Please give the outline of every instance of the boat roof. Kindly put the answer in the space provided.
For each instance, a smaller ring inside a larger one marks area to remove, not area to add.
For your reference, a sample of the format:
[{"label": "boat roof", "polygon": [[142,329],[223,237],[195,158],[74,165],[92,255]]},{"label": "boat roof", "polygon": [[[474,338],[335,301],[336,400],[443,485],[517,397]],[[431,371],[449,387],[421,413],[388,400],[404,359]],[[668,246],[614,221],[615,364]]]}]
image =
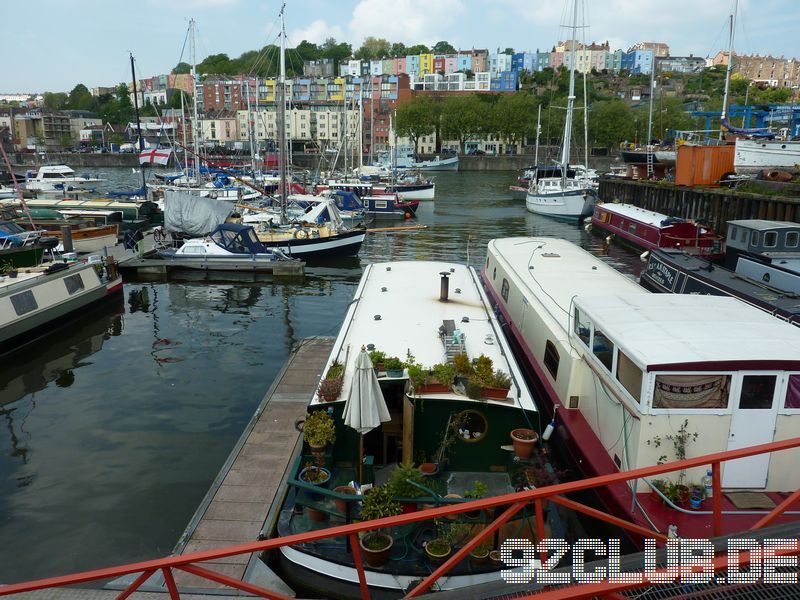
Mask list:
[{"label": "boat roof", "polygon": [[612,339],[629,358],[649,371],[680,366],[681,370],[711,370],[715,368],[755,368],[759,365],[770,370],[793,368],[800,368],[800,329],[731,297],[687,294],[615,294],[578,296],[574,304],[591,318],[595,327]]},{"label": "boat roof", "polygon": [[604,203],[597,206],[602,209],[640,222],[658,227],[661,227],[666,219],[671,219],[675,222],[683,222],[683,219],[676,218],[660,213],[641,208],[631,204],[611,203]]},{"label": "boat roof", "polygon": [[623,293],[649,295],[648,291],[600,259],[572,243],[562,239],[542,237],[516,237],[490,240],[489,251],[496,249],[495,255],[499,260],[507,263],[509,275],[524,295],[537,299],[552,319],[558,322],[563,331],[564,340],[570,327],[571,306],[575,296]]},{"label": "boat roof", "polygon": [[[345,366],[343,390],[339,400],[346,400],[355,370],[354,364],[361,347],[373,344],[376,349],[404,360],[410,350],[417,364],[427,367],[448,361],[439,331],[445,320],[453,320],[456,328],[463,334],[466,352],[472,359],[484,354],[492,359],[494,367],[512,375],[512,387],[508,400],[498,402],[513,407],[536,411],[536,406],[522,374],[503,335],[474,270],[457,263],[425,261],[399,261],[367,265],[325,369],[336,359]],[[447,302],[439,301],[442,272],[449,273],[449,298]],[[485,402],[449,393],[445,398],[461,400],[466,403]]]},{"label": "boat roof", "polygon": [[734,225],[754,230],[762,231],[766,230],[788,228],[796,228],[800,227],[797,223],[782,221],[755,219],[748,219],[744,220],[734,220],[728,221],[728,225]]}]

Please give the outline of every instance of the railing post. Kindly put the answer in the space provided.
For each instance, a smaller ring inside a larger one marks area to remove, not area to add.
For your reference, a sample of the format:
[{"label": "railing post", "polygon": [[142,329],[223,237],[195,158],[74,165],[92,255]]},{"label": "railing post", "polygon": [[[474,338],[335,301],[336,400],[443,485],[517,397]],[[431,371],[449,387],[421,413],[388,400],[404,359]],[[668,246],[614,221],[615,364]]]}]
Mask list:
[{"label": "railing post", "polygon": [[367,584],[363,563],[357,536],[357,533],[350,533],[348,537],[359,579],[360,592],[363,600],[369,600],[370,594]]},{"label": "railing post", "polygon": [[713,508],[713,536],[717,537],[722,535],[722,505],[721,482],[721,476],[720,461],[712,462],[712,482],[713,496],[712,500]]},{"label": "railing post", "polygon": [[[544,520],[543,501],[540,497],[534,500],[536,515],[536,532],[534,543],[538,546],[540,541],[545,538],[544,531]],[[542,549],[539,556],[541,563],[544,564],[547,559],[547,552]]]},{"label": "railing post", "polygon": [[162,572],[171,600],[180,600],[180,594],[174,580],[171,567],[162,567]]}]

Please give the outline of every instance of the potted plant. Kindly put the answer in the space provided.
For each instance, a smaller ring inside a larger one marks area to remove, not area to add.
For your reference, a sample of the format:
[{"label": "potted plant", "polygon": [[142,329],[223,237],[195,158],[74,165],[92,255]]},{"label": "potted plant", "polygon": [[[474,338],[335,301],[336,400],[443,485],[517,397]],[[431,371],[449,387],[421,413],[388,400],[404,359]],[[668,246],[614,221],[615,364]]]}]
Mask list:
[{"label": "potted plant", "polygon": [[[342,485],[336,487],[333,491],[337,493],[346,495],[353,496],[357,495],[357,490],[353,486],[349,485]],[[342,513],[346,514],[350,500],[345,499],[341,498],[334,498],[334,502],[337,509]]]},{"label": "potted plant", "polygon": [[318,394],[321,399],[326,402],[332,402],[336,400],[341,392],[343,384],[343,378],[330,378],[332,379],[325,378],[320,383],[318,390]]},{"label": "potted plant", "polygon": [[450,554],[452,550],[452,546],[449,540],[449,527],[440,520],[436,520],[437,536],[424,544],[424,549],[429,561],[433,565],[438,565],[444,562]]},{"label": "potted plant", "polygon": [[316,455],[320,455],[324,454],[325,446],[329,443],[333,443],[336,437],[336,433],[334,421],[326,410],[316,410],[307,416],[303,429],[304,440],[308,443],[312,453]]},{"label": "potted plant", "polygon": [[489,539],[483,539],[470,553],[470,561],[473,566],[481,566],[486,564],[489,559],[491,548],[491,543]]},{"label": "potted plant", "polygon": [[16,278],[18,273],[17,269],[12,263],[8,262],[4,262],[2,266],[2,270],[3,274],[11,278]]},{"label": "potted plant", "polygon": [[[488,491],[488,486],[483,482],[479,480],[475,480],[472,488],[465,490],[464,494],[464,498],[474,500],[484,497]],[[466,518],[477,519],[481,517],[481,509],[476,510],[465,513]],[[487,554],[488,556],[488,549]]]},{"label": "potted plant", "polygon": [[504,564],[501,559],[501,554],[499,550],[491,550],[489,553],[489,559],[491,563],[494,567],[498,567]]},{"label": "potted plant", "polygon": [[511,386],[511,379],[509,375],[500,370],[495,370],[489,378],[485,382],[483,393],[488,398],[503,400],[508,397],[508,392]]},{"label": "potted plant", "polygon": [[456,370],[456,381],[458,382],[465,383],[468,377],[473,374],[472,364],[467,354],[463,353],[458,353],[453,358],[454,366]]},{"label": "potted plant", "polygon": [[381,372],[385,370],[384,362],[387,355],[383,352],[378,350],[373,350],[368,353],[371,361],[376,372]]},{"label": "potted plant", "polygon": [[414,364],[410,364],[407,366],[408,376],[412,387],[415,393],[418,394],[428,390],[425,389],[427,383],[430,378],[430,373],[425,368],[420,365]]},{"label": "potted plant", "polygon": [[402,378],[404,373],[404,364],[399,358],[395,357],[386,357],[384,363],[385,371],[388,377],[397,378]]},{"label": "potted plant", "polygon": [[[362,502],[361,515],[362,520],[372,520],[401,514],[402,509],[399,503],[394,500],[392,490],[386,485],[373,487],[365,496]],[[393,542],[391,535],[382,531],[371,531],[364,535],[358,542],[363,554],[365,562],[372,567],[382,567],[388,560]]]},{"label": "potted plant", "polygon": [[490,380],[493,374],[493,362],[491,358],[483,354],[472,360],[472,371],[480,380],[485,382]]},{"label": "potted plant", "polygon": [[516,456],[521,459],[528,459],[533,453],[536,444],[538,440],[538,434],[534,430],[525,428],[518,428],[511,431],[510,434],[515,453]]},{"label": "potted plant", "polygon": [[328,369],[325,376],[325,379],[338,379],[343,378],[344,370],[344,365],[335,360]]},{"label": "potted plant", "polygon": [[[415,467],[411,464],[404,464],[402,463],[397,465],[390,475],[386,485],[388,486],[394,497],[403,498],[417,498],[424,494],[422,490],[410,482],[414,482],[425,486],[426,477],[419,468]],[[410,512],[416,509],[416,503],[400,502],[405,512]]]},{"label": "potted plant", "polygon": [[[456,370],[455,366],[449,363],[437,363],[431,369],[431,373],[433,381],[427,385],[435,389],[427,390],[432,392],[434,391],[449,392],[453,384],[456,374]],[[436,388],[436,386],[440,386],[440,388]]]},{"label": "potted plant", "polygon": [[[319,487],[326,487],[330,481],[331,475],[329,470],[311,462],[307,462],[299,474],[299,479],[304,482]],[[324,495],[307,490],[305,490],[309,499],[317,501],[322,499]]]},{"label": "potted plant", "polygon": [[652,484],[651,493],[651,498],[654,502],[659,503],[663,502],[662,497],[655,491],[657,490],[662,494],[666,495],[666,491],[668,486],[668,482],[663,479],[656,479],[649,482]]}]

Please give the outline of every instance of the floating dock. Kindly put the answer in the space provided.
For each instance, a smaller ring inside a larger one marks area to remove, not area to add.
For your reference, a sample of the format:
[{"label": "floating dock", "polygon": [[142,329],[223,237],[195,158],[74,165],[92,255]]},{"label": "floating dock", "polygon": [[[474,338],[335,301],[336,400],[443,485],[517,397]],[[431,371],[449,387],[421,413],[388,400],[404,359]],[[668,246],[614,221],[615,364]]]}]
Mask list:
[{"label": "floating dock", "polygon": [[275,276],[303,276],[305,263],[298,260],[278,260],[267,263],[247,260],[206,258],[201,262],[195,260],[178,258],[162,259],[153,254],[140,257],[132,257],[120,263],[118,267],[123,272],[135,271],[141,274],[165,274],[177,270],[190,270],[210,272],[226,272],[271,274]]}]

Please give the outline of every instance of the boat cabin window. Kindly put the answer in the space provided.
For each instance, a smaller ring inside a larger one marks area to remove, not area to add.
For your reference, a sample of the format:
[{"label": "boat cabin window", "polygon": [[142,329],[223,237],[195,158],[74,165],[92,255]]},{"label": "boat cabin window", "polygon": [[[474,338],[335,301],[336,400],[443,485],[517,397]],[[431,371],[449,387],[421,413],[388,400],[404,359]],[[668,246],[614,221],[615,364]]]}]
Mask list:
[{"label": "boat cabin window", "polygon": [[700,373],[702,374],[682,375],[662,374],[656,375],[652,405],[654,409],[724,409],[728,407],[731,379],[730,375]]},{"label": "boat cabin window", "polygon": [[739,409],[768,409],[772,407],[776,382],[777,378],[776,375],[747,375],[742,378],[742,386],[739,403]]},{"label": "boat cabin window", "polygon": [[11,296],[10,299],[15,311],[18,316],[31,312],[39,308],[32,291],[28,290]]},{"label": "boat cabin window", "polygon": [[791,232],[786,232],[785,243],[786,248],[796,248],[800,239],[800,232],[795,231]]},{"label": "boat cabin window", "polygon": [[583,314],[580,309],[575,308],[574,331],[581,341],[588,347],[589,345],[591,330],[591,322],[587,316]]},{"label": "boat cabin window", "polygon": [[728,235],[728,239],[734,241],[736,240],[737,230],[736,226],[730,225],[729,228]]},{"label": "boat cabin window", "polygon": [[559,354],[554,344],[549,340],[546,341],[544,356],[544,365],[550,373],[555,381],[557,378],[558,367],[560,359]]},{"label": "boat cabin window", "polygon": [[740,231],[740,241],[746,243],[748,236],[748,230],[744,228],[743,227]]},{"label": "boat cabin window", "polygon": [[76,274],[64,278],[64,283],[69,294],[72,295],[80,290],[85,288],[82,278],[80,274]]},{"label": "boat cabin window", "polygon": [[508,302],[509,285],[507,279],[504,278],[502,282],[501,289],[501,295],[504,301]]},{"label": "boat cabin window", "polygon": [[752,231],[751,234],[750,245],[753,246],[758,246],[759,244],[759,232],[757,231]]},{"label": "boat cabin window", "polygon": [[764,246],[769,248],[773,248],[777,246],[778,234],[779,233],[772,231],[765,233],[764,238]]},{"label": "boat cabin window", "polygon": [[793,374],[788,377],[788,382],[787,391],[784,404],[784,408],[789,409],[800,409],[800,374]]},{"label": "boat cabin window", "polygon": [[593,335],[592,352],[609,371],[612,372],[614,345],[612,341],[601,331],[595,330]]},{"label": "boat cabin window", "polygon": [[485,415],[477,410],[470,409],[460,412],[455,418],[458,425],[458,439],[464,442],[473,443],[481,441],[485,436],[488,430],[488,421]]},{"label": "boat cabin window", "polygon": [[616,378],[633,398],[639,403],[641,399],[642,373],[640,368],[620,350],[618,350],[617,359]]}]

